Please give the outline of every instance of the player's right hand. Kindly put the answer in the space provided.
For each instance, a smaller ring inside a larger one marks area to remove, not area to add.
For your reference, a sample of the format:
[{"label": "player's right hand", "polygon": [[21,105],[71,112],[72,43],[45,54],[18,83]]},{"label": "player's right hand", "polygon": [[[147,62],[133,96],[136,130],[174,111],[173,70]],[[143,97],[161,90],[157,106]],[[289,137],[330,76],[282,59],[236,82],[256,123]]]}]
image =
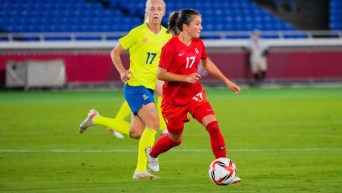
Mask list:
[{"label": "player's right hand", "polygon": [[125,70],[127,71],[123,71],[125,72],[121,74],[121,79],[123,82],[127,82],[133,75],[131,71],[129,70]]},{"label": "player's right hand", "polygon": [[186,82],[191,83],[195,83],[200,80],[201,76],[199,73],[194,73],[187,75],[187,76],[185,80]]}]

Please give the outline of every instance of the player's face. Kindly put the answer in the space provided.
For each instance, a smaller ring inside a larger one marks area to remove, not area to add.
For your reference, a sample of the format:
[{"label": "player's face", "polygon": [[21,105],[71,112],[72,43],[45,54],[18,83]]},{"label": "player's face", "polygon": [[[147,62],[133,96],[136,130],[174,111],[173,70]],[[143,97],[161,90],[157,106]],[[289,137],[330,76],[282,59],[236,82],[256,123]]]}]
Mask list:
[{"label": "player's face", "polygon": [[147,10],[146,14],[149,19],[150,24],[151,23],[160,24],[162,19],[165,14],[165,7],[163,2],[158,0],[152,0],[148,7],[147,6]]},{"label": "player's face", "polygon": [[190,25],[187,26],[187,31],[189,35],[193,38],[199,38],[200,36],[200,34],[202,30],[203,29],[201,24],[202,20],[200,15],[194,15],[190,24]]}]

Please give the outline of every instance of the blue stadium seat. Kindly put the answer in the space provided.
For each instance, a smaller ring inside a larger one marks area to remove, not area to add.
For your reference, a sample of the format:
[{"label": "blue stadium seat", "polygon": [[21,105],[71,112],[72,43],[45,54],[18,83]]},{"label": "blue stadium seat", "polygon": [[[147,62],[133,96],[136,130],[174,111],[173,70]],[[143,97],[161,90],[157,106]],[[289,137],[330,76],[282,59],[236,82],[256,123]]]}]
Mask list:
[{"label": "blue stadium seat", "polygon": [[339,0],[331,0],[330,3],[330,21],[329,25],[331,30],[342,30],[342,2]]},{"label": "blue stadium seat", "polygon": [[[143,22],[142,19],[145,13],[145,1],[137,0],[124,1],[118,0],[108,0],[108,6],[104,5],[100,0],[71,1],[67,0],[15,0],[2,0],[0,7],[0,29],[6,32],[100,32],[127,31]],[[193,8],[199,10],[203,18],[203,26],[205,31],[250,31],[257,28],[261,30],[269,31],[274,30],[293,30],[294,28],[259,7],[250,0],[218,0],[211,2],[165,0],[167,7],[166,17],[164,17],[163,24],[167,24],[167,18],[169,13],[173,11],[177,11],[182,8]],[[335,8],[331,12],[337,15],[331,16],[331,29],[341,29],[341,17],[342,3],[338,0],[331,0],[331,6]]]}]

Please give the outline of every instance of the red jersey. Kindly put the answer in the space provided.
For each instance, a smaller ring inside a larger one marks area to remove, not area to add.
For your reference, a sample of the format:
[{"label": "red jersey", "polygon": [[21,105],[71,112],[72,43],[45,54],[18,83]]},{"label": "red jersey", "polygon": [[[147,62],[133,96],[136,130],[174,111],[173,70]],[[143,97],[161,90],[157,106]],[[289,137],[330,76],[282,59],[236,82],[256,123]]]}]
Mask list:
[{"label": "red jersey", "polygon": [[[178,35],[176,35],[167,42],[162,49],[160,58],[159,67],[166,69],[169,72],[177,74],[186,75],[198,72],[198,66],[201,60],[204,60],[208,58],[204,44],[202,40],[198,38],[194,38],[189,46],[185,45],[184,43],[179,40]],[[194,83],[180,82],[165,82],[163,89],[163,100],[169,103],[176,105],[184,105],[188,103],[196,94],[202,91],[202,84],[199,82]]]}]

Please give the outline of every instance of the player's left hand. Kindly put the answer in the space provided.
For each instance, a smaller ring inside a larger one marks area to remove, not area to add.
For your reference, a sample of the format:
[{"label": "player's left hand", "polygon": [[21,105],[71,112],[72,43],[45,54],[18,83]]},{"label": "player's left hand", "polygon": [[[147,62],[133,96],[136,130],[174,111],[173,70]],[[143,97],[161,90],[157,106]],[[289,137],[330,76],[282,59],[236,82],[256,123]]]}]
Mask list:
[{"label": "player's left hand", "polygon": [[241,89],[240,88],[240,87],[233,82],[232,81],[228,81],[226,84],[228,88],[234,92],[236,93],[234,94],[239,94]]}]

